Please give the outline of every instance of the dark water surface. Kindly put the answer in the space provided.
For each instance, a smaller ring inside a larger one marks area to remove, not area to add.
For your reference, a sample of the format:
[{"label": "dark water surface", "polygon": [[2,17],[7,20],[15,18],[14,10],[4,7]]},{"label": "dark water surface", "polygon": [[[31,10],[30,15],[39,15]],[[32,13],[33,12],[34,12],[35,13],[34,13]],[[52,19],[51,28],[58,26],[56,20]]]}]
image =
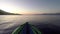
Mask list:
[{"label": "dark water surface", "polygon": [[25,23],[25,22],[29,22],[31,24],[36,26],[42,33],[43,34],[60,34],[60,15],[0,15],[0,34],[11,34],[12,31],[17,27]]}]

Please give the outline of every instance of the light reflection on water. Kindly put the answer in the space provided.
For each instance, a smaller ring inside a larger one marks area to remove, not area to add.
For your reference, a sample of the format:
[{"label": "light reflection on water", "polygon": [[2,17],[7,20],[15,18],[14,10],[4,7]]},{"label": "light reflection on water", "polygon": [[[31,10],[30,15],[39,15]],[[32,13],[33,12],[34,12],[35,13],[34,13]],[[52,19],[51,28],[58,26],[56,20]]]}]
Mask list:
[{"label": "light reflection on water", "polygon": [[60,16],[58,15],[0,15],[0,34],[7,34],[12,32],[10,31],[13,31],[17,26],[22,24],[26,22],[30,22],[32,24],[36,24],[37,25],[39,23],[43,23],[48,24],[49,23],[54,24],[60,26],[60,22],[59,24],[60,20]]}]

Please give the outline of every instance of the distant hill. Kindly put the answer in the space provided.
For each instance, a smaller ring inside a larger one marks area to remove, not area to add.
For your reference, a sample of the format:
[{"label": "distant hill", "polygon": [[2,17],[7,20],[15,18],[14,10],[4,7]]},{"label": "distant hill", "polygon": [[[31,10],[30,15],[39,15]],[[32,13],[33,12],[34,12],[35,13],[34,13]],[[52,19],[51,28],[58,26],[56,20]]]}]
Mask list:
[{"label": "distant hill", "polygon": [[46,14],[42,14],[45,15],[60,15],[60,13],[44,13]]},{"label": "distant hill", "polygon": [[45,13],[43,14],[34,14],[37,15],[60,15],[60,13]]},{"label": "distant hill", "polygon": [[2,10],[0,10],[0,15],[19,15],[21,14],[17,14],[6,12]]}]

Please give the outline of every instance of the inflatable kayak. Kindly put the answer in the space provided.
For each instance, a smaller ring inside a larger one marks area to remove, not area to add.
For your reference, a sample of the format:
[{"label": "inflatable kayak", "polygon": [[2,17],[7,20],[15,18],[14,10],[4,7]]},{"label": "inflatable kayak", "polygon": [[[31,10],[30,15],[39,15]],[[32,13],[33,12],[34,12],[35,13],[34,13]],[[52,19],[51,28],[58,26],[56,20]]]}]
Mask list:
[{"label": "inflatable kayak", "polygon": [[12,34],[41,34],[41,33],[38,29],[27,22],[26,23],[20,26],[13,31]]}]

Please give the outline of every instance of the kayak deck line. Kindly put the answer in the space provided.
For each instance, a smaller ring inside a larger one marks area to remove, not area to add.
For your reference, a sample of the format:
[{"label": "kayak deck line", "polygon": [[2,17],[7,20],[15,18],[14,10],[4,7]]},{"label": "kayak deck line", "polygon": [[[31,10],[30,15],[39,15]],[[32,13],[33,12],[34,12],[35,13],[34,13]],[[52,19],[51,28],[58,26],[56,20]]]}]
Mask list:
[{"label": "kayak deck line", "polygon": [[12,33],[13,34],[41,34],[41,33],[38,29],[27,22],[26,23],[16,28]]},{"label": "kayak deck line", "polygon": [[23,25],[18,27],[11,33],[14,34],[19,34],[17,33],[23,29]]}]

